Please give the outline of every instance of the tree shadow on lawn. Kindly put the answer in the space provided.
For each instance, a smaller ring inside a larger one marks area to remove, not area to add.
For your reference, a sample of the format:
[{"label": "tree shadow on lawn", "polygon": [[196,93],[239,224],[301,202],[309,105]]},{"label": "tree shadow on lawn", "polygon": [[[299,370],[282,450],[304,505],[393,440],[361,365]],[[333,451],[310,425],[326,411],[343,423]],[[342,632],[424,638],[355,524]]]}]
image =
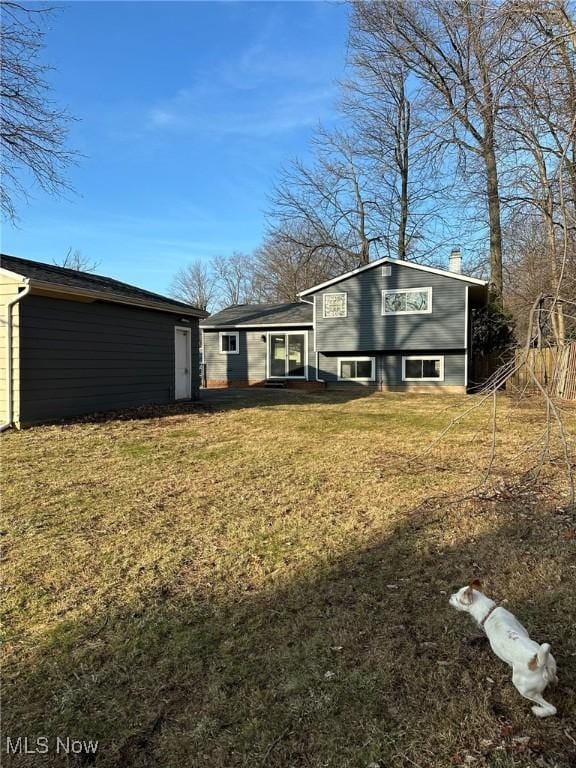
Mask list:
[{"label": "tree shadow on lawn", "polygon": [[207,389],[201,391],[201,403],[214,411],[222,411],[258,408],[275,408],[292,407],[302,405],[339,405],[369,397],[377,392],[372,388],[357,386],[352,386],[348,388],[311,390],[248,388]]},{"label": "tree shadow on lawn", "polygon": [[84,414],[54,421],[47,421],[32,426],[50,425],[105,424],[113,422],[159,420],[168,417],[206,416],[221,411],[252,409],[292,407],[300,405],[319,405],[324,404],[337,405],[371,396],[375,391],[352,386],[349,390],[332,391],[328,390],[309,391],[299,390],[268,390],[260,388],[244,389],[238,388],[201,390],[200,400],[192,401],[179,401],[167,404],[148,404],[133,408],[120,409]]},{"label": "tree shadow on lawn", "polygon": [[[19,659],[4,668],[4,737],[23,734],[99,739],[96,759],[77,757],[70,764],[131,768],[208,766],[212,768],[365,767],[369,765],[437,768],[455,765],[498,766],[575,765],[576,662],[574,579],[576,562],[560,523],[544,505],[529,509],[485,502],[472,505],[459,517],[471,523],[468,529],[449,528],[453,540],[445,541],[450,512],[415,512],[371,546],[319,562],[305,574],[297,574],[277,585],[271,572],[267,586],[256,593],[249,577],[228,584],[216,567],[210,584],[194,580],[194,563],[183,564],[179,575],[129,605],[112,605],[81,621],[64,621],[28,650],[13,643]],[[468,618],[447,605],[450,592],[476,575],[487,575],[486,591],[496,599],[509,598],[511,608],[536,640],[551,642],[559,667],[560,685],[546,692],[559,711],[558,717],[539,722],[512,686],[508,667],[495,658]],[[48,755],[4,757],[4,766],[61,766],[64,758],[52,752]]]}]

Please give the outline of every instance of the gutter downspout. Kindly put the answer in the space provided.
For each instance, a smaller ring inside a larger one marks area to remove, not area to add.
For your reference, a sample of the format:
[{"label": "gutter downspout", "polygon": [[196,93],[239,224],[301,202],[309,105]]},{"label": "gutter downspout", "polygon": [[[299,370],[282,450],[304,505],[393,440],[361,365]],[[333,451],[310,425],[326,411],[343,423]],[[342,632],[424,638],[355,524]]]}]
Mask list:
[{"label": "gutter downspout", "polygon": [[19,292],[6,306],[6,319],[7,323],[6,332],[7,336],[6,341],[6,403],[7,421],[0,425],[0,433],[6,430],[12,426],[13,422],[13,351],[12,347],[13,337],[12,312],[12,307],[28,294],[30,290],[30,283],[28,279],[24,285],[24,290]]}]

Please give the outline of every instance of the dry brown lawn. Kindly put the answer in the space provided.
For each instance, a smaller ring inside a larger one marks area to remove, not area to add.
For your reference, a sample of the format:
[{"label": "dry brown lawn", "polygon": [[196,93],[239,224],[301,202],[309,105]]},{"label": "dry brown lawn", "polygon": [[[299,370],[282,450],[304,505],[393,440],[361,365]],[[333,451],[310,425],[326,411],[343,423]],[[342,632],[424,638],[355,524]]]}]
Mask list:
[{"label": "dry brown lawn", "polygon": [[[542,433],[544,422],[538,402],[500,400],[493,482],[481,498],[454,501],[477,483],[490,455],[489,405],[469,415],[426,458],[413,459],[456,413],[462,413],[473,400],[446,396],[375,395],[370,397],[274,392],[242,396],[203,408],[142,412],[134,416],[11,432],[3,438],[4,587],[4,753],[6,736],[50,737],[49,755],[3,756],[3,765],[193,768],[405,768],[573,766],[576,762],[576,543],[574,518],[565,508],[565,479],[553,440],[553,460],[536,483],[513,487],[529,467],[532,452],[523,450]],[[505,600],[537,640],[551,642],[559,665],[560,685],[548,691],[560,714],[539,722],[512,687],[508,668],[495,658],[469,619],[447,606],[449,592],[480,575],[490,596]],[[96,758],[65,758],[54,751],[55,736],[99,740]],[[564,414],[572,438],[576,431],[576,412]]]}]

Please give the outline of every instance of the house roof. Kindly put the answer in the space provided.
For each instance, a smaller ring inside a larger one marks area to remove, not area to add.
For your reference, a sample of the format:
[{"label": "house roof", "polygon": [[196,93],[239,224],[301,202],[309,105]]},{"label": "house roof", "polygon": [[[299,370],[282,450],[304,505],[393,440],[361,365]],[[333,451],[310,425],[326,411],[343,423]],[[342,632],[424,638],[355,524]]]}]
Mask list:
[{"label": "house roof", "polygon": [[384,257],[367,264],[300,292],[298,296],[305,296],[330,286],[364,271],[386,263],[393,264],[443,276],[467,282],[471,284],[483,286],[488,285],[487,281],[474,278],[465,275],[427,266],[404,260],[399,260],[388,257]]},{"label": "house roof", "polygon": [[179,301],[128,284],[109,277],[7,255],[0,254],[0,269],[14,277],[20,277],[29,282],[32,289],[36,288],[101,300],[138,306],[200,317],[205,317],[207,313],[197,308]]},{"label": "house roof", "polygon": [[201,322],[201,327],[205,328],[228,327],[299,326],[313,325],[313,305],[305,302],[273,304],[246,304],[234,305],[210,316]]}]

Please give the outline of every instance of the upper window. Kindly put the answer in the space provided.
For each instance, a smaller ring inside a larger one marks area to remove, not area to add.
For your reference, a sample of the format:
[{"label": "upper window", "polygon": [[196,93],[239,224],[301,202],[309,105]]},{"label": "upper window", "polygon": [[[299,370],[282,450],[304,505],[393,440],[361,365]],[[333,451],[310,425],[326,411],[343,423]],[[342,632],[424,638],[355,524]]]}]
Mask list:
[{"label": "upper window", "polygon": [[426,287],[424,288],[415,288],[396,290],[382,290],[382,314],[408,314],[431,313],[432,309],[432,287]]},{"label": "upper window", "polygon": [[323,295],[323,318],[341,318],[347,316],[347,293],[327,293]]},{"label": "upper window", "polygon": [[403,373],[402,377],[404,381],[442,381],[444,378],[444,358],[440,356],[411,357],[403,357]]},{"label": "upper window", "polygon": [[239,332],[221,332],[219,335],[219,349],[220,353],[229,354],[239,354]]},{"label": "upper window", "polygon": [[338,378],[342,380],[375,381],[374,369],[375,367],[375,358],[371,357],[358,357],[356,358],[340,358],[338,361]]}]

